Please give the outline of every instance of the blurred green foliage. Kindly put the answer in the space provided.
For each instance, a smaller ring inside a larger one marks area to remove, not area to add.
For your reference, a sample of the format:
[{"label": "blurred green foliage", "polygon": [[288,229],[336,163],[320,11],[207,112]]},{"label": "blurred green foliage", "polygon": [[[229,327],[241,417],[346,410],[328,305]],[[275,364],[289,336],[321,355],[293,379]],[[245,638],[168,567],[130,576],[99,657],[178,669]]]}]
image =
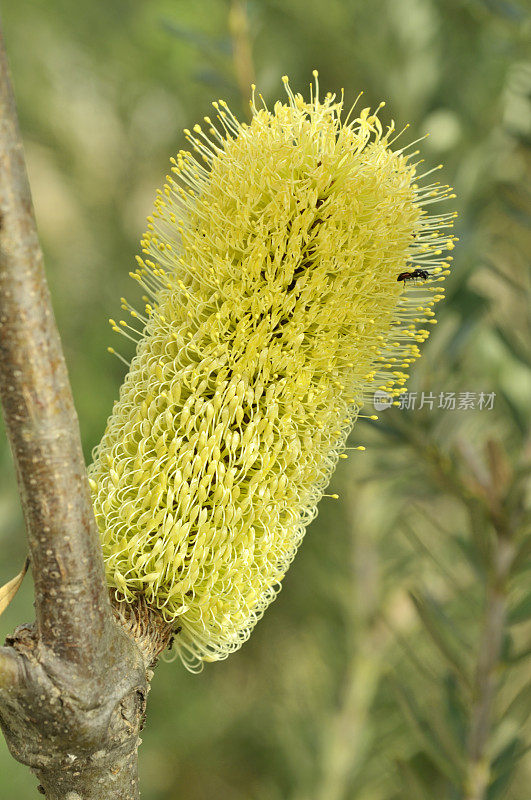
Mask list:
[{"label": "blurred green foliage", "polygon": [[[247,112],[246,87],[254,77],[267,102],[282,97],[281,74],[289,74],[293,88],[306,91],[313,68],[319,68],[321,85],[353,100],[362,88],[368,105],[386,99],[386,110],[412,139],[431,131],[421,148],[429,165],[445,162],[444,178],[457,188],[459,243],[439,323],[409,386],[416,392],[496,392],[493,410],[385,410],[377,423],[359,421],[351,440],[368,448],[340,464],[332,483],[341,500],[325,500],[277,599],[242,650],[194,677],[176,663],[160,664],[152,688],[140,765],[145,800],[436,800],[528,800],[530,779],[531,619],[529,514],[525,511],[530,449],[529,292],[531,133],[530,11],[521,0],[267,0],[245,3],[219,0],[101,0],[75,5],[65,0],[3,0],[2,12],[37,216],[58,325],[62,335],[87,456],[100,437],[123,376],[123,365],[105,352],[113,337],[105,323],[118,312],[120,295],[139,300],[129,274],[156,188],[161,184],[171,155],[185,144],[180,131],[209,113],[211,100],[222,95],[241,116]],[[19,571],[25,556],[23,529],[9,451],[0,437],[0,585]],[[0,747],[0,797],[37,797],[31,773],[11,759],[2,740]],[[29,579],[1,620],[2,636],[32,616]],[[492,627],[498,600],[502,609],[499,631]]]}]

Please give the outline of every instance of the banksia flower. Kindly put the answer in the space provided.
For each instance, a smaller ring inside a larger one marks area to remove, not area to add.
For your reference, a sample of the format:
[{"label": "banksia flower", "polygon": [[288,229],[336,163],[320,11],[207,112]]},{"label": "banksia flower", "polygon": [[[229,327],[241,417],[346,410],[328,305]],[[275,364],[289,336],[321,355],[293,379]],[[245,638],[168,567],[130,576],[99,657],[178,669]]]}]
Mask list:
[{"label": "banksia flower", "polygon": [[[133,603],[138,596],[179,631],[174,643],[188,668],[226,657],[247,639],[253,627],[277,593],[361,409],[379,388],[396,397],[403,391],[408,369],[429,333],[423,325],[434,322],[434,305],[443,297],[439,284],[447,272],[442,252],[452,248],[452,212],[429,217],[425,207],[448,196],[450,187],[424,181],[406,147],[392,149],[397,137],[392,123],[384,133],[377,111],[364,108],[356,118],[343,117],[342,101],[329,94],[320,100],[316,73],[315,89],[308,103],[284,80],[289,102],[257,108],[253,95],[251,124],[239,123],[222,100],[214,104],[216,119],[185,133],[194,153],[179,151],[149,220],[134,278],[145,290],[145,314],[122,302],[140,326],[111,320],[112,327],[138,339],[137,350],[89,472],[108,578],[118,598]],[[397,281],[401,272],[425,269],[428,280]]]}]

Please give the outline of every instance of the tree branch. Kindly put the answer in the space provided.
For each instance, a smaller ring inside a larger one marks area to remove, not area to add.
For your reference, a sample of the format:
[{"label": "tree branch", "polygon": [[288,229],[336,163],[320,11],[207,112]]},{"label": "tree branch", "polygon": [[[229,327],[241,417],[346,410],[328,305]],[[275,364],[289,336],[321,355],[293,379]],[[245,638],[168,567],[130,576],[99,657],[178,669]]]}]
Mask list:
[{"label": "tree branch", "polygon": [[36,621],[40,640],[56,657],[77,663],[83,671],[93,674],[108,643],[107,635],[112,617],[105,583],[102,556],[90,498],[77,421],[60,342],[53,315],[33,213],[7,62],[0,31],[0,397],[15,463],[29,541],[35,588]]},{"label": "tree branch", "polygon": [[34,219],[7,65],[0,32],[0,397],[13,453],[29,541],[35,587],[36,625],[20,625],[0,650],[0,724],[13,757],[33,769],[48,800],[138,800],[136,763],[140,729],[143,723],[151,664],[167,643],[170,635],[142,605],[116,610],[116,623],[105,581],[102,554],[92,508],[76,416],[57,329],[54,322]]}]

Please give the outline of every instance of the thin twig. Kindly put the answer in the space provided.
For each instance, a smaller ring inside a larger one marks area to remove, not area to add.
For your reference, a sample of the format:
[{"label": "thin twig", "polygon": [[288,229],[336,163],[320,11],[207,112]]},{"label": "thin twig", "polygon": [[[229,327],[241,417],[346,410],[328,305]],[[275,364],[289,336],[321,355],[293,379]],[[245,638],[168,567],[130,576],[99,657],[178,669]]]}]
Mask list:
[{"label": "thin twig", "polygon": [[246,0],[231,0],[231,5],[229,13],[229,25],[232,41],[234,68],[238,85],[243,101],[244,108],[247,112],[250,98],[250,88],[254,81],[254,67],[252,55],[251,39]]}]

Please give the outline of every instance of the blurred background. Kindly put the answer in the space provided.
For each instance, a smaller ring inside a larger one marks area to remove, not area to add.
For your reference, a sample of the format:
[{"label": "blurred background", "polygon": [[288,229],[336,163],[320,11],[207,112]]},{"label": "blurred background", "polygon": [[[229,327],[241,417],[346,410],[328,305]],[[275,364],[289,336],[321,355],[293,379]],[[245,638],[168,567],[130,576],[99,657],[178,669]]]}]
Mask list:
[{"label": "blurred background", "polygon": [[[202,120],[214,98],[223,97],[240,117],[247,115],[249,85],[254,79],[267,102],[284,98],[281,76],[288,73],[293,89],[307,94],[312,69],[318,68],[322,89],[345,92],[347,106],[363,88],[367,106],[385,99],[384,122],[411,123],[410,140],[431,132],[421,147],[429,167],[444,161],[443,180],[456,187],[458,216],[454,269],[437,324],[408,388],[417,393],[415,409],[382,410],[379,422],[358,421],[350,442],[368,448],[339,463],[331,488],[341,499],[324,499],[279,595],[245,646],[225,662],[209,665],[196,677],[177,663],[160,663],[153,683],[139,760],[144,800],[528,800],[531,796],[531,631],[529,477],[530,350],[528,261],[531,250],[531,22],[525,0],[253,0],[104,0],[75,4],[66,0],[2,0],[1,7],[37,217],[57,321],[63,340],[87,458],[101,436],[126,368],[105,349],[115,342],[106,320],[120,312],[120,295],[138,303],[137,286],[128,278],[156,189],[162,183],[172,154],[185,145],[182,129]],[[22,567],[26,548],[10,453],[0,430],[0,586]],[[37,798],[35,778],[11,757],[0,740],[0,797]],[[0,621],[0,639],[33,616],[31,579],[27,579]]]}]

